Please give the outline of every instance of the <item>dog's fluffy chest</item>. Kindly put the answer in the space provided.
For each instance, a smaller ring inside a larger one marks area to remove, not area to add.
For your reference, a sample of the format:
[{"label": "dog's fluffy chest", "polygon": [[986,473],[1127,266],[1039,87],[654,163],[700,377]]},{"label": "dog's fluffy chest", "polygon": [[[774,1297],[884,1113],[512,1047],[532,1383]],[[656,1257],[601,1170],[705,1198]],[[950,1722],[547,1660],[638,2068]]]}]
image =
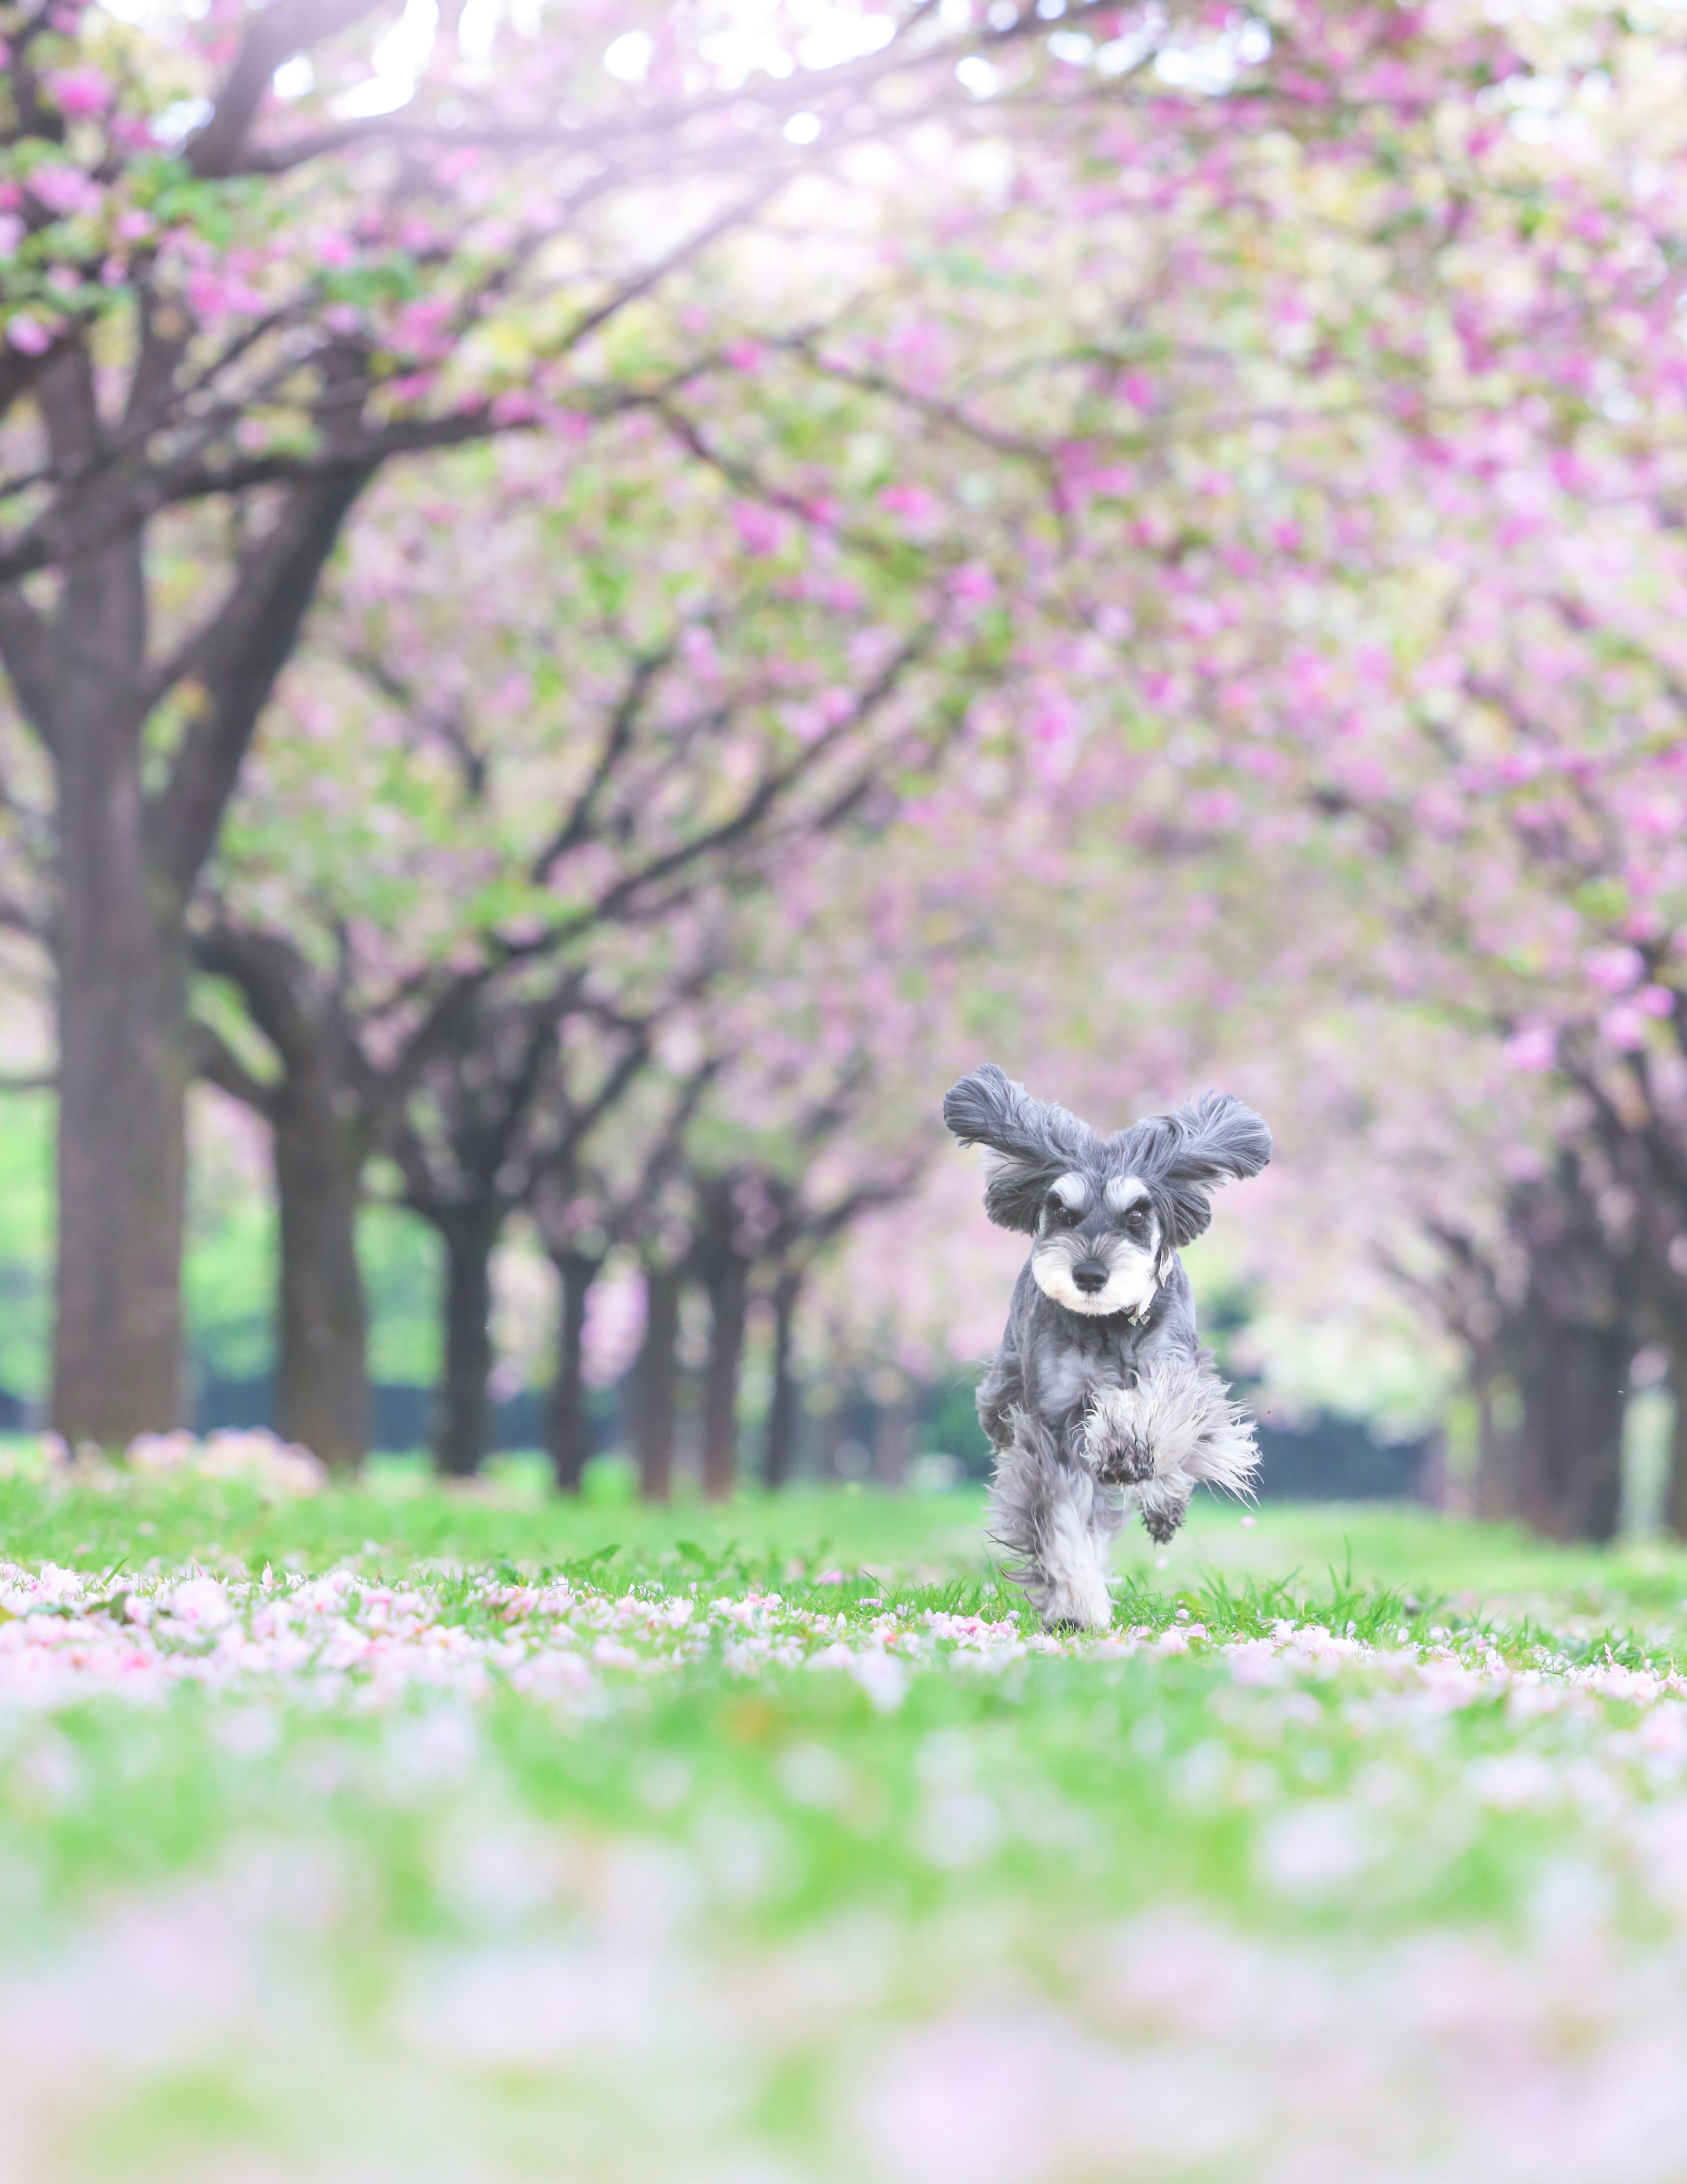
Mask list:
[{"label": "dog's fluffy chest", "polygon": [[1036,1345],[1031,1388],[1027,1390],[1037,1414],[1051,1424],[1059,1424],[1084,1407],[1097,1390],[1131,1386],[1136,1380],[1135,1344],[1114,1333],[1086,1340],[1051,1329],[1043,1333]]}]

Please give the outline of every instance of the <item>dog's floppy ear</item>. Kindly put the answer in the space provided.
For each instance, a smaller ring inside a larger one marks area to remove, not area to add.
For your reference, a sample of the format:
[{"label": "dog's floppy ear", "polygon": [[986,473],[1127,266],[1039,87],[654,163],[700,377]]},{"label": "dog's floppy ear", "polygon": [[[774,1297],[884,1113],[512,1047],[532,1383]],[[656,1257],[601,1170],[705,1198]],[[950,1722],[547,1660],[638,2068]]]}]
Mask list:
[{"label": "dog's floppy ear", "polygon": [[944,1097],[943,1117],[961,1144],[982,1145],[993,1156],[985,1193],[986,1214],[999,1225],[1027,1233],[1035,1230],[1044,1200],[1053,1182],[1078,1162],[1094,1158],[1100,1145],[1094,1133],[1064,1109],[1034,1100],[994,1064],[985,1064],[960,1081]]},{"label": "dog's floppy ear", "polygon": [[1211,1190],[1223,1180],[1255,1176],[1269,1162],[1272,1149],[1269,1128],[1255,1112],[1230,1095],[1208,1091],[1169,1115],[1154,1118],[1157,1173],[1155,1194],[1170,1242],[1179,1248],[1202,1234],[1211,1221]]}]

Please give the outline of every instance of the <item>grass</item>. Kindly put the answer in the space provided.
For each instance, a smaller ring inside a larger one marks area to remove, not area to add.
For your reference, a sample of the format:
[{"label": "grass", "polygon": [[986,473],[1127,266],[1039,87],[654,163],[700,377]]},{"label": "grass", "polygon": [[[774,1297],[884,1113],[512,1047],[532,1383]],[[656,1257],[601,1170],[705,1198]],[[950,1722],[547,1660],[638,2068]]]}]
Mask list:
[{"label": "grass", "polygon": [[1687,2037],[1687,1709],[1667,1677],[1687,1647],[1687,1555],[1659,1546],[1568,1552],[1404,1508],[1205,1508],[1165,1555],[1127,1540],[1112,1640],[1050,1650],[986,1558],[977,1496],[805,1491],[716,1507],[556,1503],[521,1479],[453,1494],[391,1470],[362,1488],[292,1501],[212,1480],[0,1481],[0,1557],[79,1574],[8,1595],[0,1665],[45,1662],[51,1676],[0,1681],[0,2098],[4,2178],[509,2178],[808,2180],[1367,2177],[1667,2178],[1687,2126],[1666,2055]]},{"label": "grass", "polygon": [[[813,1578],[834,1566],[868,1576],[853,1592],[884,1594],[899,1608],[1017,1614],[1017,1596],[1002,1585],[988,1555],[982,1490],[909,1498],[860,1487],[794,1489],[775,1497],[751,1493],[721,1507],[686,1499],[654,1509],[623,1497],[568,1501],[543,1492],[536,1467],[516,1464],[492,1481],[442,1490],[407,1463],[388,1462],[362,1485],[308,1498],[268,1497],[255,1486],[203,1479],[51,1488],[24,1477],[0,1478],[0,1554],[81,1570],[164,1571],[187,1561],[254,1576],[264,1567],[314,1574],[350,1560],[368,1574],[397,1576],[420,1563],[587,1576],[610,1586],[699,1576],[711,1592],[756,1585],[814,1599]],[[1181,1604],[1220,1637],[1256,1635],[1281,1615],[1320,1618],[1371,1640],[1418,1618],[1528,1646],[1543,1635],[1575,1658],[1687,1659],[1687,1552],[1661,1542],[1629,1542],[1607,1549],[1556,1547],[1520,1532],[1388,1503],[1266,1505],[1244,1523],[1230,1506],[1205,1501],[1164,1552],[1132,1530],[1120,1545],[1120,1620],[1163,1627]]]}]

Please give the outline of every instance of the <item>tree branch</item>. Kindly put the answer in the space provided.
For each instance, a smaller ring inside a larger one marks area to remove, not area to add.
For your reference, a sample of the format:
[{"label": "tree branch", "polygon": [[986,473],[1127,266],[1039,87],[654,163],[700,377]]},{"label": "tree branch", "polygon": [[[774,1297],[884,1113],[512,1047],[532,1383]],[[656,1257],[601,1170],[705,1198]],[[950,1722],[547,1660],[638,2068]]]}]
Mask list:
[{"label": "tree branch", "polygon": [[274,73],[283,62],[376,12],[382,0],[280,0],[264,9],[249,28],[216,97],[210,117],[189,141],[185,151],[191,170],[203,179],[224,179],[242,171],[241,155]]},{"label": "tree branch", "polygon": [[[688,125],[742,114],[746,93],[736,87],[610,116],[591,124],[518,130],[445,125],[398,113],[322,129],[284,143],[251,147],[233,173],[284,174],[324,157],[376,142],[409,145],[426,156],[458,147],[547,153],[599,153],[618,143],[637,144],[643,139],[660,148],[669,168]],[[920,72],[944,73],[955,60],[972,52],[999,52],[1047,32],[1051,24],[1028,8],[1006,28],[920,43],[920,34],[936,14],[935,0],[920,0],[885,48],[853,61],[821,69],[801,68],[782,81],[765,80],[755,86],[754,103],[781,131],[790,115],[820,107],[843,107],[849,98],[879,83]],[[1114,0],[1077,0],[1064,13],[1061,28],[1071,30],[1094,18],[1111,19]],[[789,161],[793,173],[835,151],[830,131],[816,151]],[[1128,73],[1137,75],[1153,58],[1156,40]],[[912,109],[897,118],[905,122],[922,119],[928,109]],[[1127,78],[1113,79],[1114,91]]]},{"label": "tree branch", "polygon": [[212,1027],[196,1017],[189,1025],[192,1066],[195,1076],[220,1089],[246,1107],[270,1119],[274,1117],[276,1088],[266,1084],[247,1068],[220,1035]]},{"label": "tree branch", "polygon": [[166,788],[148,814],[155,849],[165,873],[185,897],[210,852],[257,722],[295,645],[320,574],[346,516],[371,474],[370,466],[349,463],[295,494],[237,579],[235,589],[212,624],[178,665],[176,679],[190,677],[203,684],[209,702],[185,738]]},{"label": "tree branch", "polygon": [[565,818],[532,861],[529,872],[535,883],[543,883],[558,861],[589,838],[597,800],[631,746],[643,706],[655,678],[674,659],[673,646],[636,657],[623,694],[613,710],[599,757]]},{"label": "tree branch", "polygon": [[45,619],[29,603],[16,587],[0,588],[0,656],[22,716],[49,753],[57,741],[57,709],[50,630]]},{"label": "tree branch", "polygon": [[237,925],[220,919],[192,938],[192,953],[197,967],[212,977],[225,978],[238,987],[253,1024],[280,1055],[284,1070],[292,1072],[309,1063],[320,1045],[320,1029],[300,992],[310,975],[309,966],[294,944],[283,934]]}]

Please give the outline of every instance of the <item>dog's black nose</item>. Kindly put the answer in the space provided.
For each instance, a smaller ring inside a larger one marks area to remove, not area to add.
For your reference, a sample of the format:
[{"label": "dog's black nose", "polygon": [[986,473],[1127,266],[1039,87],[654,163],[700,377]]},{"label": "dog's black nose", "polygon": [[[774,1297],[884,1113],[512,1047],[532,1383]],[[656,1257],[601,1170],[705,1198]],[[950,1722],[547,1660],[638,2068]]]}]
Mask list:
[{"label": "dog's black nose", "polygon": [[1101,1262],[1092,1260],[1077,1263],[1072,1269],[1072,1277],[1075,1285],[1085,1294],[1095,1294],[1105,1287],[1109,1278],[1109,1269]]}]

